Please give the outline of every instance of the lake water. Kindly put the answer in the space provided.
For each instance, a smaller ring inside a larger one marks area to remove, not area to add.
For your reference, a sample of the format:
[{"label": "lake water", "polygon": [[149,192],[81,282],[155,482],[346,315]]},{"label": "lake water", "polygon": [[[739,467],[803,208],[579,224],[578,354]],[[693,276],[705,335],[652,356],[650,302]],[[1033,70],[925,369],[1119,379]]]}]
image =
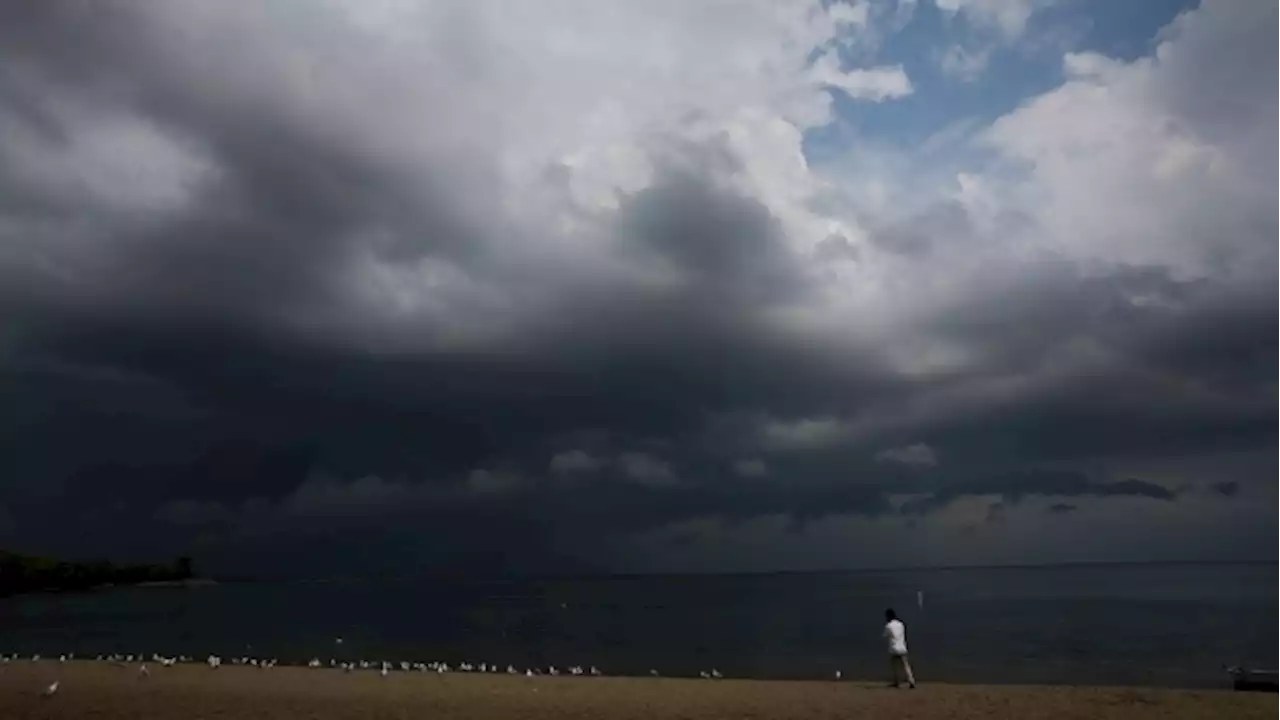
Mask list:
[{"label": "lake water", "polygon": [[883,608],[893,605],[907,624],[913,664],[920,680],[1015,683],[1124,684],[1207,687],[1225,684],[1222,664],[1277,665],[1277,567],[1273,565],[1131,565],[718,576],[638,576],[579,579],[448,582],[419,580],[286,583],[234,583],[190,589],[120,589],[98,593],[30,595],[0,600],[0,652],[152,653],[274,656],[294,662],[321,657],[543,665],[595,664],[610,674],[643,674],[653,667],[665,675],[690,675],[714,667],[731,676],[826,678],[839,668],[847,678],[879,678],[886,672],[881,632]]}]

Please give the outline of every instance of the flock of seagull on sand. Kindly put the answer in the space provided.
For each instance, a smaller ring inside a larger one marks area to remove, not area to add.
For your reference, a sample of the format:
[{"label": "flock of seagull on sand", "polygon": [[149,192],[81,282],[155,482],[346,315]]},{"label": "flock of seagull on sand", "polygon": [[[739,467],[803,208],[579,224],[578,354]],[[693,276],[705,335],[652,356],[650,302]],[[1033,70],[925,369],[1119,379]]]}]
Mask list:
[{"label": "flock of seagull on sand", "polygon": [[[326,662],[314,656],[304,665],[312,669],[334,669],[349,673],[356,671],[375,671],[384,678],[395,671],[445,674],[454,671],[468,673],[502,673],[510,675],[530,677],[559,675],[600,677],[605,674],[593,665],[586,667],[574,665],[561,670],[555,666],[518,669],[511,664],[502,669],[497,663],[460,663],[455,667],[446,662],[435,661],[426,663],[405,661],[394,663],[387,661],[341,661],[331,658]],[[179,664],[204,664],[215,670],[225,663],[221,656],[210,654],[202,661],[187,655],[165,656],[153,653],[149,658],[143,654],[114,654],[98,655],[92,659],[125,667],[137,664],[139,678],[150,677],[151,666],[170,667]],[[247,656],[230,657],[227,664],[269,669],[278,666],[277,658],[258,658]],[[715,668],[698,672],[700,678],[707,679],[721,679],[725,676]],[[0,654],[0,664],[7,664],[27,658],[14,654]],[[56,680],[43,690],[42,695],[51,696],[57,693],[60,683]],[[57,656],[60,664],[76,659],[74,652]],[[39,662],[43,657],[37,653],[28,657],[31,662]],[[649,669],[648,674],[653,677],[661,677],[657,669]],[[343,639],[339,638],[335,642],[340,645]],[[835,678],[841,678],[838,671]]]}]

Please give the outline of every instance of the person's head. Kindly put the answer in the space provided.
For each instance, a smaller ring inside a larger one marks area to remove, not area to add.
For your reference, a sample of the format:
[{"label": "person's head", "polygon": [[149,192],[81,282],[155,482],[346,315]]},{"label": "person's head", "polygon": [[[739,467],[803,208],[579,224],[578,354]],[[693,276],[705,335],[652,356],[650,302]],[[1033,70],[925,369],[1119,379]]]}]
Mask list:
[{"label": "person's head", "polygon": [[887,623],[898,619],[896,612],[891,608],[886,609],[884,615]]}]

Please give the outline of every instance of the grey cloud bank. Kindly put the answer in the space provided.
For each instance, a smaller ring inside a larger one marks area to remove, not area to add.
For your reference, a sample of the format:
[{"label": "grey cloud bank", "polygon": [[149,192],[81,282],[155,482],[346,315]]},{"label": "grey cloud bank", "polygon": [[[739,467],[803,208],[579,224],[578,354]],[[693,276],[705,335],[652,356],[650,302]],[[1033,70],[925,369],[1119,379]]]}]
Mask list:
[{"label": "grey cloud bank", "polygon": [[[748,547],[772,518],[786,518],[789,542],[829,567],[875,564],[876,538],[919,537],[899,562],[984,561],[984,549],[955,520],[967,500],[1000,503],[988,535],[1022,512],[1069,527],[1088,515],[1091,534],[1167,557],[1274,558],[1277,407],[1275,97],[1273,5],[1211,1],[1174,21],[1153,55],[1128,63],[1095,55],[1067,55],[1062,83],[967,139],[996,159],[956,170],[956,192],[910,198],[911,213],[863,207],[842,195],[853,180],[804,161],[803,133],[832,120],[832,92],[851,102],[893,102],[914,88],[899,67],[813,67],[810,51],[833,47],[838,33],[886,31],[801,3],[784,12],[743,2],[731,22],[680,3],[619,3],[571,17],[470,3],[320,5],[309,9],[215,3],[20,3],[0,11],[0,547],[56,554],[150,556],[156,535],[218,568],[276,572],[403,567],[519,571],[687,567],[717,534]],[[1028,550],[1027,561],[1077,560],[1084,548],[1058,534]],[[775,569],[793,555],[746,551],[733,567]],[[569,48],[549,42],[558,26],[593,41]],[[669,36],[675,61],[651,50],[645,32]],[[746,68],[715,47],[741,49],[760,61]],[[678,546],[653,540],[694,524]],[[1012,35],[1025,18],[988,19]]]}]

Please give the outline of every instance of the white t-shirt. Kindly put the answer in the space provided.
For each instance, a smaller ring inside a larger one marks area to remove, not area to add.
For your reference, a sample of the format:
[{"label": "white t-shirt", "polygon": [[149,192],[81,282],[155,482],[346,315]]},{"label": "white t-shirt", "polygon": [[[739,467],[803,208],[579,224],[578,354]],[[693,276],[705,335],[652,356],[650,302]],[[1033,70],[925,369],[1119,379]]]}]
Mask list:
[{"label": "white t-shirt", "polygon": [[905,625],[899,620],[895,619],[886,623],[883,633],[888,645],[888,650],[891,655],[907,655],[907,650],[905,639]]}]

